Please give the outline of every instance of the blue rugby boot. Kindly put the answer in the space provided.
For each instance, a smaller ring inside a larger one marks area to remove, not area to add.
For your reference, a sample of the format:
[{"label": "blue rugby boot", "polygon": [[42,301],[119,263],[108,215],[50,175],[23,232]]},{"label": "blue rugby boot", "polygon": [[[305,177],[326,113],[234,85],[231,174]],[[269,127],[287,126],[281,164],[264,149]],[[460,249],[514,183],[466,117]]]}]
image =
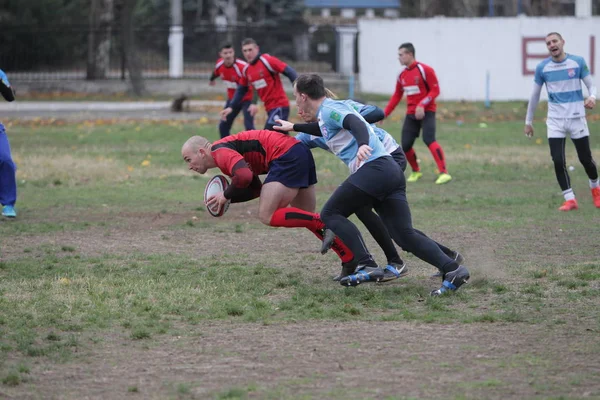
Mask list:
[{"label": "blue rugby boot", "polygon": [[356,268],[356,272],[354,274],[343,277],[339,281],[341,285],[346,286],[357,286],[362,283],[371,282],[380,282],[383,278],[385,274],[383,269],[377,267],[373,267],[360,265]]},{"label": "blue rugby boot", "polygon": [[353,261],[351,261],[346,263],[342,263],[342,268],[340,274],[333,278],[334,281],[339,281],[343,278],[353,274],[356,270],[358,265]]},{"label": "blue rugby boot", "polygon": [[[464,262],[464,257],[457,251],[453,251],[452,254],[447,254],[456,261],[456,263],[460,265]],[[441,278],[443,274],[441,271],[439,271],[432,275],[431,274],[431,278]]]},{"label": "blue rugby boot", "polygon": [[395,263],[391,263],[387,265],[384,269],[384,277],[379,281],[385,282],[397,279],[408,274],[408,268],[405,262],[403,260],[401,264]]},{"label": "blue rugby boot", "polygon": [[468,282],[470,274],[466,267],[460,265],[456,270],[449,272],[445,274],[443,279],[442,286],[438,289],[432,291],[430,296],[438,296],[443,294],[449,291],[456,291],[459,287]]}]

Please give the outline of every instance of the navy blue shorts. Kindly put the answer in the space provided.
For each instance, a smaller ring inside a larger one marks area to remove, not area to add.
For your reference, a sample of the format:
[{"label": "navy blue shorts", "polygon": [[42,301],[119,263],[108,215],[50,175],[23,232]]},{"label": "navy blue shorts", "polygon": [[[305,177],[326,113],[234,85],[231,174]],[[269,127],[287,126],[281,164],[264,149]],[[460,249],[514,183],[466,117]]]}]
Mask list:
[{"label": "navy blue shorts", "polygon": [[[268,111],[268,117],[264,129],[267,130],[272,130],[277,131],[272,127],[275,125],[279,125],[274,121],[278,119],[284,120],[288,120],[289,114],[289,107],[278,107]],[[283,134],[289,134],[288,132],[276,131]]]},{"label": "navy blue shorts", "polygon": [[284,154],[269,164],[269,171],[265,179],[264,184],[271,182],[278,182],[289,188],[306,188],[317,183],[316,169],[313,157],[309,148],[303,144],[299,142],[292,147]]}]

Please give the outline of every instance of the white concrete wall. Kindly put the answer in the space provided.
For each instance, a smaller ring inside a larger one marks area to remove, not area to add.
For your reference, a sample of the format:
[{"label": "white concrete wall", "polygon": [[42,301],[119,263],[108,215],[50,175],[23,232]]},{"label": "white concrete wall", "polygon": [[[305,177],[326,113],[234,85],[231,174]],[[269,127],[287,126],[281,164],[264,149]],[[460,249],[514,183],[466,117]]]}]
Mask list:
[{"label": "white concrete wall", "polygon": [[[396,78],[401,68],[397,56],[397,49],[402,42],[412,42],[416,48],[416,59],[433,67],[437,73],[441,89],[440,100],[484,100],[486,92],[486,70],[490,75],[490,97],[491,101],[504,100],[528,100],[531,92],[533,75],[524,72],[524,63],[527,70],[534,71],[541,58],[523,57],[524,38],[542,38],[551,31],[557,31],[564,36],[566,52],[584,57],[594,76],[600,73],[600,17],[582,18],[530,18],[526,17],[506,18],[479,18],[475,19],[438,17],[430,19],[401,19],[397,20],[377,19],[360,19],[358,24],[359,30],[359,62],[361,91],[391,95],[394,91]],[[525,46],[529,54],[548,55],[543,40],[528,42]],[[595,85],[600,87],[600,82],[595,78]],[[595,41],[594,50],[590,44]]]}]

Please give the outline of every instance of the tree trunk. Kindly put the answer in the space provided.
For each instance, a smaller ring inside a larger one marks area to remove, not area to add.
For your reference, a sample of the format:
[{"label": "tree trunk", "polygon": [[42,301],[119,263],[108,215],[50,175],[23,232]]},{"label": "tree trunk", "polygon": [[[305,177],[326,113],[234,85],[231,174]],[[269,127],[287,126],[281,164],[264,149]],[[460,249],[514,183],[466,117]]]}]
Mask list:
[{"label": "tree trunk", "polygon": [[196,25],[200,25],[202,21],[203,8],[204,0],[197,0],[196,4],[195,23]]},{"label": "tree trunk", "polygon": [[114,13],[113,0],[91,0],[91,7],[89,21],[88,52],[87,75],[87,79],[103,79],[107,77],[110,65],[110,53],[112,34],[112,24],[114,17]]},{"label": "tree trunk", "polygon": [[146,93],[140,64],[137,55],[135,43],[135,35],[133,17],[133,12],[136,6],[137,0],[123,0],[123,7],[121,13],[121,28],[125,63],[129,76],[131,84],[131,90],[134,95],[140,96]]}]

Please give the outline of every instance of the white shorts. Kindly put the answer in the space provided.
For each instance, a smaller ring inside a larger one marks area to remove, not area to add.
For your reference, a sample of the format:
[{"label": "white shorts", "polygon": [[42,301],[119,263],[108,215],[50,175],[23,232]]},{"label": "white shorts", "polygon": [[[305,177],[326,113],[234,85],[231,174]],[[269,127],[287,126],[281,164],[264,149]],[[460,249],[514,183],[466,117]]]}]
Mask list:
[{"label": "white shorts", "polygon": [[577,118],[547,118],[546,125],[547,123],[547,138],[566,138],[569,134],[571,139],[579,139],[583,137],[589,136],[589,131],[585,117],[581,117]]}]

